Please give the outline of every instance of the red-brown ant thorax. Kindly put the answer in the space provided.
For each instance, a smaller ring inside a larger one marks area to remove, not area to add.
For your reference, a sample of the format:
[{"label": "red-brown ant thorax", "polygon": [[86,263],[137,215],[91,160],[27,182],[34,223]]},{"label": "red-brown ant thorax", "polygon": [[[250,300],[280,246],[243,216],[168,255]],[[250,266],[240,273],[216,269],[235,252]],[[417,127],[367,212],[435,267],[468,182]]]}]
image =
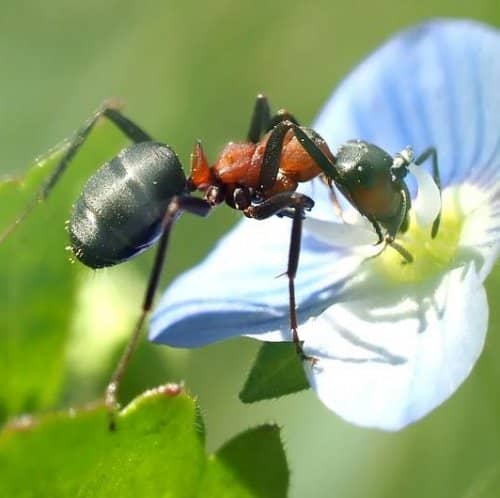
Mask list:
[{"label": "red-brown ant thorax", "polygon": [[[284,140],[280,165],[280,171],[283,175],[296,182],[306,182],[320,175],[322,171],[317,164],[296,138],[292,130],[288,130]],[[324,145],[326,149],[324,152],[329,152],[326,142]]]},{"label": "red-brown ant thorax", "polygon": [[262,162],[262,157],[265,143],[254,144],[250,142],[235,143],[230,141],[224,148],[213,167],[214,173],[217,179],[224,184],[235,184],[242,185],[254,188],[258,186]]}]

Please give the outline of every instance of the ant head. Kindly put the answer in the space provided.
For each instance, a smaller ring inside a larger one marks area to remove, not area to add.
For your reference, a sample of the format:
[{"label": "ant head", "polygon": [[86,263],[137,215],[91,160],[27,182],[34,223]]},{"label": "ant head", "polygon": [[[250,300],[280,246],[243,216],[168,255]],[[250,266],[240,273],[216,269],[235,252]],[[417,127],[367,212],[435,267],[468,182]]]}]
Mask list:
[{"label": "ant head", "polygon": [[352,191],[360,187],[367,189],[373,188],[381,183],[390,182],[392,174],[391,169],[393,163],[393,159],[387,152],[373,144],[360,140],[353,140],[347,142],[340,147],[336,159],[336,165],[343,178],[343,182],[348,189]]}]

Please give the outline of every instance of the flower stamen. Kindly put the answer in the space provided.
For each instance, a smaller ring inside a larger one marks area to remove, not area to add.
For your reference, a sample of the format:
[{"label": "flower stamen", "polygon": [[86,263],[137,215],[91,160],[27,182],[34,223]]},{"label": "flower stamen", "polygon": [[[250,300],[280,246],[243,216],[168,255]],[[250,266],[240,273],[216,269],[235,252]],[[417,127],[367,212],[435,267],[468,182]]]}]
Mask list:
[{"label": "flower stamen", "polygon": [[449,267],[457,252],[464,222],[465,216],[452,192],[449,188],[443,198],[440,228],[436,236],[432,237],[428,223],[421,223],[417,210],[413,209],[409,211],[409,226],[406,232],[398,235],[395,243],[406,250],[413,258],[412,262],[402,261],[399,252],[384,250],[379,257],[374,259],[377,270],[389,277],[388,280],[398,283],[420,282],[436,274]]}]

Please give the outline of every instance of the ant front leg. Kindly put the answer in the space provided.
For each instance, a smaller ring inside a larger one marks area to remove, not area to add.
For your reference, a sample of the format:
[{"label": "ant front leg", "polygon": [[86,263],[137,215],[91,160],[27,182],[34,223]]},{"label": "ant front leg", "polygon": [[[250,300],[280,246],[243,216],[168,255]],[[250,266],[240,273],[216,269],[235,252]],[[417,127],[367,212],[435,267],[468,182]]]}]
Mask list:
[{"label": "ant front leg", "polygon": [[[430,147],[421,153],[414,163],[419,166],[422,164],[430,157],[432,158],[432,169],[433,179],[439,191],[440,195],[442,190],[441,186],[441,182],[437,154],[437,149],[434,147]],[[441,209],[438,215],[434,221],[432,226],[431,233],[432,238],[435,238],[438,232],[440,223],[441,215]]]},{"label": "ant front leg", "polygon": [[0,245],[27,216],[28,216],[38,203],[47,199],[53,189],[59,181],[62,175],[67,169],[72,160],[80,148],[85,142],[95,125],[102,117],[106,117],[113,123],[130,139],[136,143],[147,141],[151,141],[151,137],[138,126],[127,118],[111,104],[103,104],[94,114],[76,133],[58,164],[48,178],[47,178],[33,198],[25,207],[21,213],[0,235]]},{"label": "ant front leg", "polygon": [[298,332],[298,323],[295,292],[295,280],[298,267],[301,245],[302,229],[304,214],[303,208],[299,207],[295,207],[295,212],[293,216],[288,259],[287,274],[289,285],[289,321],[292,334],[292,338],[295,345],[296,351],[302,361],[306,360],[310,361],[314,365],[317,360],[305,354],[303,348],[303,344],[300,340]]},{"label": "ant front leg", "polygon": [[286,274],[288,278],[289,298],[289,321],[292,337],[297,353],[302,360],[309,360],[314,364],[316,359],[308,356],[304,353],[298,332],[298,322],[296,306],[295,287],[295,280],[299,262],[303,221],[305,210],[311,210],[315,202],[305,195],[295,192],[283,192],[276,195],[255,206],[250,206],[243,212],[247,217],[258,219],[265,219],[282,211],[286,211],[293,210],[292,225]]},{"label": "ant front leg", "polygon": [[157,289],[164,264],[170,235],[172,228],[181,213],[185,211],[198,216],[204,217],[208,215],[211,210],[211,205],[205,200],[186,195],[174,197],[167,206],[162,222],[161,233],[153,266],[150,275],[143,302],[141,315],[137,321],[129,342],[121,356],[107,386],[105,394],[105,403],[108,409],[110,417],[110,430],[114,430],[116,426],[115,417],[118,408],[117,395],[120,383],[132,356],[137,347],[144,321],[151,310],[155,293]]},{"label": "ant front leg", "polygon": [[279,169],[283,146],[286,135],[290,129],[301,128],[293,122],[288,120],[285,120],[278,123],[272,130],[267,140],[263,156],[259,180],[259,188],[264,191],[272,188],[276,181]]}]

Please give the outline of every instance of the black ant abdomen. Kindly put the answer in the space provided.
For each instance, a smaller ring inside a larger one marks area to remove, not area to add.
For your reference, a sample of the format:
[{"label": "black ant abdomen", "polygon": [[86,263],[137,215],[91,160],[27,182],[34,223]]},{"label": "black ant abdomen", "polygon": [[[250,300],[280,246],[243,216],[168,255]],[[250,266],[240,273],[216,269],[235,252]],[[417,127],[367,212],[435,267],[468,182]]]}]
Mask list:
[{"label": "black ant abdomen", "polygon": [[68,226],[73,253],[83,263],[92,268],[100,268],[117,264],[125,261],[151,246],[161,234],[161,222],[167,206],[174,196],[184,194],[186,186],[186,178],[179,160],[174,152],[166,145],[148,141],[132,145],[105,164],[88,180],[76,204]]}]

